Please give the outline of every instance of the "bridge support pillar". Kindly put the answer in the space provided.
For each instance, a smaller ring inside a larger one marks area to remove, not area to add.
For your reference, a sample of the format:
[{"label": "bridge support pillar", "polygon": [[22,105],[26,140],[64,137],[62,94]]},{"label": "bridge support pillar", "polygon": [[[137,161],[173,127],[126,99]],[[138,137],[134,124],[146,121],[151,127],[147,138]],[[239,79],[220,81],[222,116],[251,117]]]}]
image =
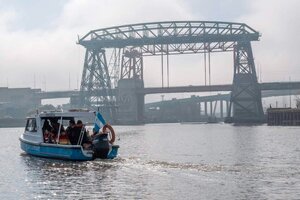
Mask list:
[{"label": "bridge support pillar", "polygon": [[223,100],[220,100],[220,116],[222,119],[224,115],[223,114]]},{"label": "bridge support pillar", "polygon": [[117,98],[117,104],[118,108],[117,115],[117,119],[119,124],[140,124],[144,122],[144,95],[142,94],[137,94],[136,91],[138,89],[143,89],[144,85],[143,80],[137,79],[122,79],[118,81]]},{"label": "bridge support pillar", "polygon": [[229,112],[229,104],[230,104],[228,100],[226,100],[226,115],[229,116],[230,115]]},{"label": "bridge support pillar", "polygon": [[135,90],[144,88],[143,75],[143,58],[141,54],[136,49],[132,48],[124,48],[123,51],[121,69],[121,78],[118,83],[117,106],[118,104],[118,123],[123,124],[140,124],[144,122],[144,94],[137,94]]},{"label": "bridge support pillar", "polygon": [[199,108],[200,118],[201,118],[202,107],[201,106],[201,102],[197,103],[199,104]]},{"label": "bridge support pillar", "polygon": [[264,113],[263,113],[261,97],[261,91],[257,79],[256,73],[252,51],[250,41],[244,42],[238,42],[234,49],[234,69],[233,88],[231,94],[230,104],[229,109],[229,117],[232,109],[233,113],[232,114],[231,121],[235,123],[258,123],[263,122],[264,118]]},{"label": "bridge support pillar", "polygon": [[204,104],[204,113],[206,117],[207,115],[207,101],[205,101]]}]

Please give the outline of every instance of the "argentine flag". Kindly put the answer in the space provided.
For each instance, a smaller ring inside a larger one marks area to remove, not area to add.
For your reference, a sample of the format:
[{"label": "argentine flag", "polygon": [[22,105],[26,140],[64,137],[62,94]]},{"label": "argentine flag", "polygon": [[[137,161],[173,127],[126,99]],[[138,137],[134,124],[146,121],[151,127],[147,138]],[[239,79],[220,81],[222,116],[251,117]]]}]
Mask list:
[{"label": "argentine flag", "polygon": [[95,132],[99,132],[99,130],[100,130],[102,126],[104,126],[106,123],[104,119],[100,113],[101,112],[97,112],[95,118],[94,130]]}]

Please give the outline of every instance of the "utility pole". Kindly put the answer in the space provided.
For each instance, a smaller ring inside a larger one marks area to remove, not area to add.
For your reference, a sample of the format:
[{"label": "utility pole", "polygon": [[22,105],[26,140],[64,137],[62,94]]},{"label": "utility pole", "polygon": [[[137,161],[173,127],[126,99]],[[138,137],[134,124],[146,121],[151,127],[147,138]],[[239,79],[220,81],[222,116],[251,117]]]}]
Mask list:
[{"label": "utility pole", "polygon": [[[291,103],[292,105],[291,100],[291,89],[289,85],[289,106],[291,109]],[[291,77],[289,77],[289,84],[291,81]]]}]

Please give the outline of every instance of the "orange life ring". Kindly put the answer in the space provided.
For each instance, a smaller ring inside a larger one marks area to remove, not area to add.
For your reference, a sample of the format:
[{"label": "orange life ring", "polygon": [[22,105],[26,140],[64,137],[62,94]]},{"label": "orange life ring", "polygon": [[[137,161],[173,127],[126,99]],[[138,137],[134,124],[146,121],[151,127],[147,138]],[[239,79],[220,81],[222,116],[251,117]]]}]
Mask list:
[{"label": "orange life ring", "polygon": [[102,131],[103,129],[103,133],[107,132],[106,131],[106,129],[110,129],[109,130],[111,134],[111,139],[109,141],[110,144],[113,144],[115,140],[115,132],[111,125],[107,124],[105,126],[104,124]]}]

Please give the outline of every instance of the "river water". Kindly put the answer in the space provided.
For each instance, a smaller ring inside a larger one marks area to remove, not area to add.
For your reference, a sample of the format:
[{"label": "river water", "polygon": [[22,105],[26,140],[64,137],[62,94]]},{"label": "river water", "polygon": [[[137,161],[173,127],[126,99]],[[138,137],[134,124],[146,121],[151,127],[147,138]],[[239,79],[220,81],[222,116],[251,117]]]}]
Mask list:
[{"label": "river water", "polygon": [[257,126],[235,126],[227,124],[151,124],[140,126],[115,126],[117,137],[116,144],[120,144],[119,157],[113,160],[98,160],[86,162],[73,162],[40,158],[27,155],[20,150],[18,137],[22,132],[23,128],[4,128],[0,129],[1,138],[0,143],[0,199],[300,199],[300,127],[269,127],[265,125]]}]

